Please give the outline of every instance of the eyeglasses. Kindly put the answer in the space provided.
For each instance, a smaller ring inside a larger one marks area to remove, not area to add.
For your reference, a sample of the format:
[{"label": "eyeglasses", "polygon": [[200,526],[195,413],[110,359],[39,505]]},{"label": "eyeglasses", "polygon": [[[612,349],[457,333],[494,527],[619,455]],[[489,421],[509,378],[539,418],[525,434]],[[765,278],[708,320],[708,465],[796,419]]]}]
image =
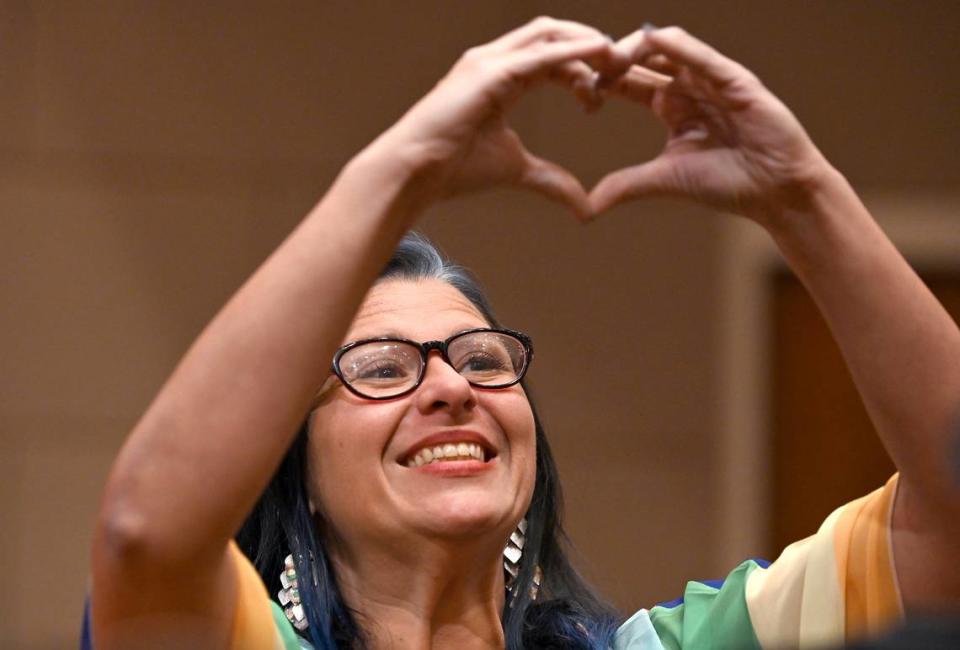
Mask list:
[{"label": "eyeglasses", "polygon": [[519,382],[525,374],[533,355],[532,341],[526,334],[506,329],[478,328],[457,333],[443,341],[430,341],[422,343],[400,338],[378,338],[355,341],[340,348],[333,357],[333,371],[349,390],[360,397],[373,400],[391,399],[410,393],[420,385],[424,376],[429,354],[432,350],[439,350],[444,361],[450,365],[473,386],[491,389],[507,388]]}]

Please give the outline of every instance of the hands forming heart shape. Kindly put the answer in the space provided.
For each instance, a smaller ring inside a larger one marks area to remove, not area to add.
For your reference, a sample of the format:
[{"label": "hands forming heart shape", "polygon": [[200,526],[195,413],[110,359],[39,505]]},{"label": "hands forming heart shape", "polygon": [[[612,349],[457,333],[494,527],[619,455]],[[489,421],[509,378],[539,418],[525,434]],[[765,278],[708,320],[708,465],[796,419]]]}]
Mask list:
[{"label": "hands forming heart shape", "polygon": [[[409,152],[430,194],[439,198],[502,184],[514,184],[531,189],[569,206],[584,221],[628,200],[655,195],[682,196],[763,222],[779,205],[806,200],[828,165],[792,113],[745,68],[677,27],[658,29],[647,26],[616,42],[592,28],[575,22],[539,18],[489,43],[468,50],[440,83],[385,134],[391,150]],[[648,108],[667,128],[667,141],[661,153],[654,158],[607,174],[589,193],[569,170],[529,152],[507,122],[508,111],[528,89],[543,82],[555,82],[569,88],[590,113],[598,111],[608,97],[622,98]]]}]

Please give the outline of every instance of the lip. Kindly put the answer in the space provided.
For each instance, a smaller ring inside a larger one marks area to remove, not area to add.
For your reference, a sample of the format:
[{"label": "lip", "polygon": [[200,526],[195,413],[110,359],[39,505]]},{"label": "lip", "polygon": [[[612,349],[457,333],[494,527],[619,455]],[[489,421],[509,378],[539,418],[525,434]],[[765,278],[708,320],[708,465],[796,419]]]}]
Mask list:
[{"label": "lip", "polygon": [[[467,465],[472,463],[482,466],[486,466],[497,457],[497,450],[487,437],[480,433],[472,430],[453,429],[432,434],[418,440],[397,457],[397,463],[406,468],[406,462],[418,451],[426,447],[431,447],[448,443],[464,442],[477,444],[484,450],[486,461],[482,463],[478,461],[450,461],[434,465]],[[424,465],[417,469],[422,469],[430,466]]]}]

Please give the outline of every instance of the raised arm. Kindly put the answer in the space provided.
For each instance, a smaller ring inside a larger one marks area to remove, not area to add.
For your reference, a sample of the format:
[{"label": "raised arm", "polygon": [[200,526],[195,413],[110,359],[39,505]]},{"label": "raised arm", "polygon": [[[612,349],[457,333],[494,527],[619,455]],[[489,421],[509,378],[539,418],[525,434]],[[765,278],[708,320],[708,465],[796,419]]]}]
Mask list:
[{"label": "raised arm", "polygon": [[469,50],[448,75],[395,125],[349,163],[314,210],[229,301],[192,346],[124,444],[109,477],[96,528],[93,555],[93,629],[97,649],[136,647],[226,647],[237,593],[226,547],[282,458],[310,404],[313,393],[329,371],[330,359],[362,298],[403,233],[426,206],[445,196],[498,184],[517,184],[561,201],[581,215],[587,208],[586,194],[571,174],[528,153],[505,122],[505,112],[528,87],[545,80],[559,81],[581,94],[590,72],[584,61],[600,67],[617,58],[611,42],[593,29],[574,23],[541,18],[487,45]]},{"label": "raised arm", "polygon": [[607,82],[611,91],[646,104],[669,128],[666,149],[654,160],[610,174],[591,192],[592,207],[599,212],[631,198],[657,194],[687,197],[752,219],[766,228],[823,313],[841,349],[877,431],[901,474],[893,520],[893,544],[902,593],[907,608],[931,609],[960,603],[960,486],[951,463],[955,420],[960,414],[960,330],[879,228],[843,176],[821,155],[790,111],[749,71],[678,28],[640,30],[617,44],[637,64],[625,76]]}]

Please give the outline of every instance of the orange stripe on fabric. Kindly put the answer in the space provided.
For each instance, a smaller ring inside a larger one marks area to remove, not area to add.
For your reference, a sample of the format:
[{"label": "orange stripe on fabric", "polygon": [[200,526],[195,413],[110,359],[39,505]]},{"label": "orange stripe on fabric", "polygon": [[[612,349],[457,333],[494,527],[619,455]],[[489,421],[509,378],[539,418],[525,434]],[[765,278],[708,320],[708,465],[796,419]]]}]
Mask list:
[{"label": "orange stripe on fabric", "polygon": [[278,636],[270,606],[270,601],[265,586],[256,570],[232,539],[228,548],[236,572],[237,597],[230,646],[230,650],[267,650],[278,647]]},{"label": "orange stripe on fabric", "polygon": [[891,508],[898,475],[894,475],[885,486],[847,505],[841,514],[834,539],[838,575],[845,598],[845,617],[846,639],[853,639],[881,632],[902,616],[889,541]]}]

